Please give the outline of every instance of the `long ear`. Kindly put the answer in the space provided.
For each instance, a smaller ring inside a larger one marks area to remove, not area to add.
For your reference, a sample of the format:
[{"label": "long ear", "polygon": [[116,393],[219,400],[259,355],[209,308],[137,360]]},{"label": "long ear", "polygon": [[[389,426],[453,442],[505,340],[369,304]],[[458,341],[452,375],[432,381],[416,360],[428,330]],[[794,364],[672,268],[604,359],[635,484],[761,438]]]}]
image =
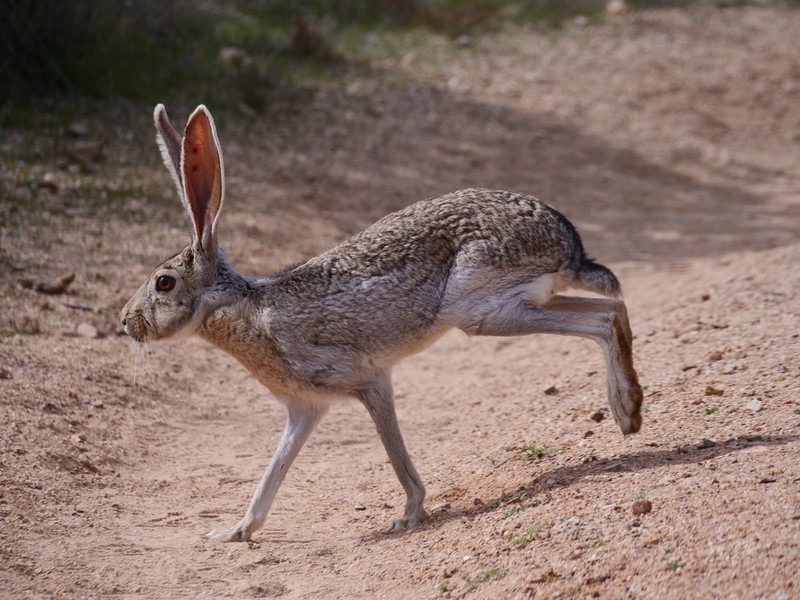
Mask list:
[{"label": "long ear", "polygon": [[163,161],[169,172],[178,190],[179,194],[183,197],[183,185],[180,173],[181,147],[182,140],[180,135],[171,124],[168,118],[165,108],[163,104],[158,104],[154,111],[154,120],[156,131],[156,139],[161,152]]},{"label": "long ear", "polygon": [[216,254],[217,244],[216,225],[224,194],[224,176],[222,156],[213,119],[204,105],[199,105],[189,119],[184,135],[181,158],[181,170],[183,177],[185,204],[194,226],[193,243],[210,256]]}]

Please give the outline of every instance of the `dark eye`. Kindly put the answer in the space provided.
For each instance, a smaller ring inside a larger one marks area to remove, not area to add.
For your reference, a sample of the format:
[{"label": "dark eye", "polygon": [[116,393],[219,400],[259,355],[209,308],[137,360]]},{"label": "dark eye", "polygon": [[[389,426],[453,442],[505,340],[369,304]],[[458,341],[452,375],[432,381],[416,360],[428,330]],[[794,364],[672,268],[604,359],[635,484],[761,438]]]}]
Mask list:
[{"label": "dark eye", "polygon": [[157,278],[155,283],[157,291],[164,292],[168,292],[174,289],[176,282],[175,278],[167,275],[162,275]]}]

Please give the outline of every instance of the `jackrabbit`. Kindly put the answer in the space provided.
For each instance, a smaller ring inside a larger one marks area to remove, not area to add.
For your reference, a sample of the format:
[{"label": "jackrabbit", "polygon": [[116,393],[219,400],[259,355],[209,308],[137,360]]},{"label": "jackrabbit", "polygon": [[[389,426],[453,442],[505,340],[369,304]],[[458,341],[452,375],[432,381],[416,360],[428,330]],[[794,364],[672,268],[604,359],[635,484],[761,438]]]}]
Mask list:
[{"label": "jackrabbit", "polygon": [[[470,335],[503,336],[549,333],[589,338],[600,344],[606,358],[608,401],[623,435],[640,430],[642,393],[631,357],[632,336],[618,280],[611,271],[586,256],[579,234],[566,218],[546,204],[530,196],[502,191],[469,189],[418,202],[388,216],[325,253],[270,277],[252,278],[236,273],[218,243],[217,224],[224,197],[223,160],[213,119],[202,104],[192,113],[182,137],[171,125],[162,104],[154,112],[157,140],[166,166],[174,180],[191,225],[191,244],[158,267],[122,310],[121,317],[126,333],[140,343],[194,332],[234,356],[288,408],[288,420],[277,449],[260,482],[243,519],[232,529],[211,531],[208,536],[219,541],[246,541],[263,524],[286,472],[334,397],[355,397],[366,406],[407,497],[404,514],[390,525],[393,531],[412,527],[427,517],[423,504],[425,489],[405,447],[396,417],[390,374],[395,362],[428,346],[447,330],[456,327]],[[610,298],[568,297],[555,294],[569,287],[588,290]]]}]

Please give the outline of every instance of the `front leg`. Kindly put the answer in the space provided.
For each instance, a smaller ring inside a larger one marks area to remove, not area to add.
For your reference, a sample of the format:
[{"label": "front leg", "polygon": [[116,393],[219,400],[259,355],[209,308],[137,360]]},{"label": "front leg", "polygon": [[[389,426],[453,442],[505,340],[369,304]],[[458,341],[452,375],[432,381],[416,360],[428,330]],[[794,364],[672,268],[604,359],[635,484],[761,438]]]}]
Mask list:
[{"label": "front leg", "polygon": [[425,489],[406,449],[400,430],[395,411],[392,386],[388,375],[382,374],[370,387],[359,393],[358,397],[368,410],[396,474],[407,495],[404,514],[401,518],[393,520],[388,529],[395,531],[411,528],[428,517],[423,506],[425,495]]},{"label": "front leg", "polygon": [[248,541],[253,533],[263,525],[278,490],[289,468],[313,430],[326,411],[325,408],[289,406],[289,417],[277,449],[270,462],[256,490],[245,515],[237,525],[230,529],[216,529],[207,534],[208,538],[223,542],[235,542]]}]

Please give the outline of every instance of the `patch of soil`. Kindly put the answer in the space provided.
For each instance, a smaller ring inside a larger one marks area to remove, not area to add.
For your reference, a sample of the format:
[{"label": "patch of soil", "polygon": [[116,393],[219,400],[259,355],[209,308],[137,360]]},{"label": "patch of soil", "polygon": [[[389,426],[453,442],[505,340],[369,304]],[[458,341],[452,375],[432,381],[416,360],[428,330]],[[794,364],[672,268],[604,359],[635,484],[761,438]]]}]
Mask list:
[{"label": "patch of soil", "polygon": [[[346,90],[321,92],[297,131],[282,131],[260,144],[222,125],[229,187],[221,237],[234,263],[245,273],[264,273],[321,251],[389,211],[424,197],[471,185],[529,191],[559,208],[577,224],[591,253],[616,271],[623,282],[635,337],[635,358],[646,396],[643,432],[623,438],[606,412],[601,350],[588,341],[566,338],[469,339],[455,332],[394,370],[398,415],[410,451],[428,489],[430,520],[408,533],[383,534],[385,526],[402,511],[404,498],[367,414],[356,402],[335,404],[290,471],[265,526],[250,543],[221,545],[201,535],[239,519],[283,428],[285,409],[234,360],[196,338],[137,349],[119,332],[117,313],[155,263],[184,246],[188,235],[164,170],[128,166],[124,175],[142,186],[142,202],[130,201],[116,218],[101,202],[87,210],[68,204],[82,176],[51,178],[37,191],[52,210],[28,216],[7,198],[25,193],[4,167],[0,243],[0,593],[6,597],[420,598],[425,597],[524,598],[670,598],[795,597],[800,589],[800,322],[795,299],[799,296],[800,68],[800,11],[767,8],[633,13],[594,27],[571,26],[556,34],[515,28],[459,45],[435,38],[397,57],[375,62],[369,76],[353,73]],[[58,281],[71,272],[76,278],[58,295],[44,295],[23,281]],[[164,209],[143,197],[163,187]],[[25,140],[19,131],[3,143]]]}]

